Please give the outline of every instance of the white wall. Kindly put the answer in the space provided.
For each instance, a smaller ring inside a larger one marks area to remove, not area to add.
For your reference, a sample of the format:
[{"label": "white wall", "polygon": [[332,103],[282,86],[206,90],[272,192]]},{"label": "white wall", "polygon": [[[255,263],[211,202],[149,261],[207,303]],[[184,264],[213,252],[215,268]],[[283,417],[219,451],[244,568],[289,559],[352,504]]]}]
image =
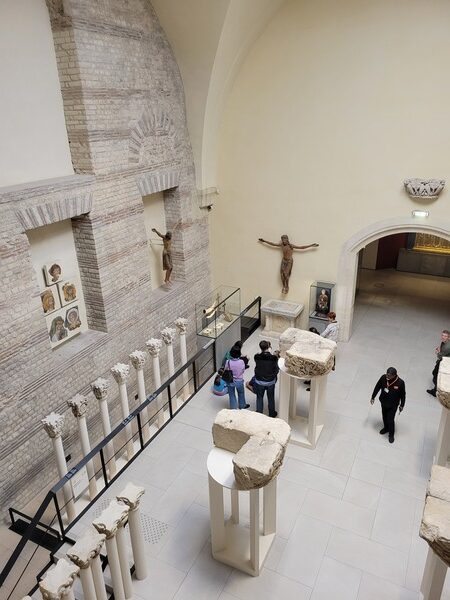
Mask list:
[{"label": "white wall", "polygon": [[[76,253],[71,220],[69,219],[54,224],[28,231],[27,235],[30,245],[30,251],[33,267],[35,271],[39,286],[41,291],[47,287],[43,272],[43,266],[56,261],[60,261],[64,268],[63,280],[71,278],[76,278],[80,283],[80,275]],[[79,285],[79,300],[73,303],[73,305],[78,305],[81,323],[80,331],[85,331],[88,329],[87,324],[83,292],[81,285]],[[71,304],[65,306],[69,308]],[[44,314],[42,311],[42,316],[44,319]],[[70,343],[69,339],[66,343]]]},{"label": "white wall", "polygon": [[65,125],[62,100],[48,12],[44,0],[1,0],[0,9],[0,187],[73,174],[73,170]]},{"label": "white wall", "polygon": [[[308,304],[309,284],[315,280],[336,281],[338,260],[344,242],[360,229],[388,218],[410,217],[412,210],[422,205],[409,199],[402,185],[407,177],[450,178],[450,81],[444,74],[450,71],[449,1],[391,0],[319,0],[312,2],[297,0],[286,4],[279,10],[247,56],[228,99],[221,128],[219,181],[220,195],[211,214],[214,285],[229,283],[243,287],[243,306],[256,295],[276,298],[282,296],[279,275],[280,251],[257,243],[259,236],[276,242],[286,232],[295,244],[320,243],[319,249],[295,254],[289,299]],[[427,208],[436,222],[448,216],[448,189]]]},{"label": "white wall", "polygon": [[164,282],[164,273],[162,269],[162,257],[163,245],[162,240],[150,229],[155,228],[164,235],[166,232],[166,225],[164,203],[164,195],[162,191],[154,194],[148,195],[143,197],[144,213],[144,221],[147,234],[149,253],[149,268],[151,275],[151,282],[152,290],[160,287]]}]

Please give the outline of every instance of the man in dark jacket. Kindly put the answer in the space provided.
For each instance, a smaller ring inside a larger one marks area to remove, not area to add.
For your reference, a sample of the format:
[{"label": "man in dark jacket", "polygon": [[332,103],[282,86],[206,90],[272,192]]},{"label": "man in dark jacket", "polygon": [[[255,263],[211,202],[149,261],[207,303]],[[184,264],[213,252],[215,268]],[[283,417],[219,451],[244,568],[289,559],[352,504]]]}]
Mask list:
[{"label": "man in dark jacket", "polygon": [[401,413],[405,405],[406,395],[405,382],[398,377],[397,370],[391,366],[387,370],[386,375],[382,375],[376,384],[371,397],[371,404],[373,404],[377,394],[381,391],[380,398],[384,426],[379,433],[382,434],[389,433],[389,442],[394,443],[395,425],[394,421],[397,408]]},{"label": "man in dark jacket", "polygon": [[279,370],[278,365],[278,353],[270,353],[271,344],[267,341],[263,340],[259,344],[261,352],[254,356],[255,364],[255,377],[254,390],[256,394],[256,411],[263,414],[263,402],[264,392],[267,392],[269,415],[271,417],[276,417],[274,394],[277,375]]},{"label": "man in dark jacket", "polygon": [[441,361],[443,357],[450,357],[450,332],[447,330],[443,330],[441,334],[441,341],[440,345],[435,349],[436,359],[437,357],[436,363],[432,372],[433,382],[434,385],[432,389],[425,390],[430,394],[436,398],[437,382],[437,378]]}]

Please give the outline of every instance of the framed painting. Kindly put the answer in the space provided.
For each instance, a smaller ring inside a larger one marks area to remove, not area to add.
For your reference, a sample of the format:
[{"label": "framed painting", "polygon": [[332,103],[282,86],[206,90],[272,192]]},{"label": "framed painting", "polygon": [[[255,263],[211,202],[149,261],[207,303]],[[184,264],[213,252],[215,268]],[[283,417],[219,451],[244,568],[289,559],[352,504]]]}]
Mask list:
[{"label": "framed painting", "polygon": [[64,324],[68,331],[68,335],[70,336],[74,335],[80,331],[81,323],[79,309],[79,305],[72,305],[67,309],[65,313]]},{"label": "framed painting", "polygon": [[75,301],[79,300],[79,283],[77,279],[69,279],[57,283],[59,295],[61,306],[64,306]]},{"label": "framed painting", "polygon": [[53,285],[62,280],[64,275],[64,270],[61,261],[57,260],[48,264],[44,265],[43,270],[46,283],[49,286]]},{"label": "framed painting", "polygon": [[321,287],[316,288],[316,302],[315,311],[321,315],[326,316],[330,312],[331,300],[331,288]]},{"label": "framed painting", "polygon": [[50,342],[52,348],[58,346],[69,338],[69,331],[65,323],[66,311],[65,309],[61,309],[46,317],[47,326]]},{"label": "framed painting", "polygon": [[55,287],[53,286],[44,289],[40,294],[41,301],[44,314],[49,314],[57,310],[61,307],[60,300],[59,296]]}]

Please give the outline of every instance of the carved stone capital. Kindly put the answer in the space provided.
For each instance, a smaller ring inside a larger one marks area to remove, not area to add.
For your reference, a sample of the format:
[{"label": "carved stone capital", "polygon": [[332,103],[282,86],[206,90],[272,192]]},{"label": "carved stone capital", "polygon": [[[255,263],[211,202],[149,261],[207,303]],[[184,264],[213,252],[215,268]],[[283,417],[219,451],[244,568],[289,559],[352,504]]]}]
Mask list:
[{"label": "carved stone capital", "polygon": [[71,408],[73,415],[77,418],[81,417],[85,415],[87,410],[87,398],[80,394],[74,395],[74,397],[67,401],[68,406]]},{"label": "carved stone capital", "polygon": [[92,390],[97,400],[103,400],[107,398],[107,392],[109,385],[109,381],[101,377],[97,378],[91,385]]},{"label": "carved stone capital", "polygon": [[172,344],[176,334],[176,329],[174,328],[166,327],[160,332],[161,334],[162,339],[166,345]]},{"label": "carved stone capital", "polygon": [[427,490],[424,509],[419,534],[429,545],[435,554],[448,566],[450,565],[450,469],[442,466],[432,465],[431,476]]},{"label": "carved stone capital", "polygon": [[130,510],[135,510],[139,506],[140,500],[142,496],[145,492],[145,488],[136,485],[130,482],[128,482],[125,487],[116,497],[118,501],[122,502],[128,506]]},{"label": "carved stone capital", "polygon": [[180,317],[176,319],[174,323],[178,329],[180,334],[182,334],[186,333],[188,320],[186,318]]},{"label": "carved stone capital", "polygon": [[439,196],[445,185],[445,180],[434,179],[424,180],[416,178],[411,179],[404,180],[404,185],[407,192],[412,198],[422,198],[435,199]]},{"label": "carved stone capital", "polygon": [[50,438],[56,438],[61,436],[64,424],[65,416],[54,412],[51,413],[43,419],[41,421],[47,434],[48,434]]},{"label": "carved stone capital", "polygon": [[96,557],[100,552],[106,538],[105,534],[98,533],[96,529],[90,527],[84,532],[82,537],[71,547],[67,554],[70,560],[81,569],[88,568],[92,559]]},{"label": "carved stone capital", "polygon": [[75,578],[79,571],[79,567],[62,558],[57,563],[54,568],[50,569],[39,583],[39,588],[44,600],[59,600],[65,597],[68,591],[72,588]]},{"label": "carved stone capital", "polygon": [[118,363],[113,366],[110,370],[115,380],[119,384],[124,384],[128,378],[130,373],[130,369],[129,365],[122,363]]},{"label": "carved stone capital", "polygon": [[151,338],[146,342],[146,346],[150,355],[153,357],[155,357],[159,356],[160,351],[162,347],[162,340],[155,338]]},{"label": "carved stone capital", "polygon": [[114,537],[118,528],[124,525],[127,521],[128,517],[129,507],[114,500],[112,500],[107,508],[102,512],[100,516],[95,519],[92,524],[99,533],[106,535],[107,540]]},{"label": "carved stone capital", "polygon": [[144,366],[146,359],[146,354],[144,351],[136,350],[129,355],[130,360],[133,366],[136,370],[142,370]]}]

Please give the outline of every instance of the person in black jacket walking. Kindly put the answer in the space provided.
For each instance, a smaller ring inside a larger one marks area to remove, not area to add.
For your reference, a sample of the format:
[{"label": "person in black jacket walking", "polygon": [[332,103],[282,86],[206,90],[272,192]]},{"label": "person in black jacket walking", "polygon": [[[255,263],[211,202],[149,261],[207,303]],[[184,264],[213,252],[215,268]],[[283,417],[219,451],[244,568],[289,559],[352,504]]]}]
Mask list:
[{"label": "person in black jacket walking", "polygon": [[382,375],[376,384],[371,397],[371,404],[373,404],[378,393],[381,391],[380,398],[384,426],[379,433],[382,434],[389,433],[389,442],[394,443],[395,425],[395,415],[398,408],[401,413],[405,405],[406,393],[405,382],[398,377],[397,371],[394,367],[389,367],[385,375]]},{"label": "person in black jacket walking", "polygon": [[256,412],[263,413],[263,402],[264,392],[267,391],[269,416],[276,417],[274,393],[277,375],[279,370],[278,365],[278,353],[271,354],[270,349],[271,345],[269,341],[262,340],[259,344],[261,352],[254,356],[255,364],[255,371],[254,390],[256,394]]}]

